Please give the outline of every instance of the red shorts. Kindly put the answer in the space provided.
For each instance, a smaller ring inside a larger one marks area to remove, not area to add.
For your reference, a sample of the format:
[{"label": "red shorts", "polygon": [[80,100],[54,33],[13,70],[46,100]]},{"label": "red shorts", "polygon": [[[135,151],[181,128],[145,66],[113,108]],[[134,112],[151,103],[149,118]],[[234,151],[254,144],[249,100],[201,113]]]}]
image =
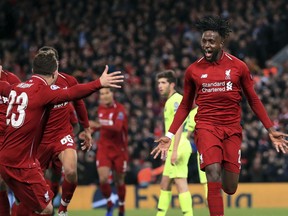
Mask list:
[{"label": "red shorts", "polygon": [[101,150],[98,149],[96,155],[96,164],[97,168],[105,166],[105,167],[109,167],[110,169],[114,170],[118,173],[125,173],[127,169],[128,153],[126,152],[113,152],[111,151],[109,152]]},{"label": "red shorts", "polygon": [[218,126],[199,124],[201,125],[196,125],[195,136],[195,143],[200,154],[200,167],[202,171],[208,165],[215,163],[220,163],[225,170],[235,173],[240,173],[241,165],[241,152],[242,134],[242,130],[241,126],[228,126],[230,127],[222,126]]},{"label": "red shorts", "polygon": [[58,157],[59,154],[66,149],[67,149],[71,148],[76,150],[76,145],[74,141],[74,137],[72,133],[68,134],[59,136],[55,139],[56,141],[52,143],[41,143],[38,148],[37,155],[37,159],[39,160],[41,167],[41,168],[44,172],[48,168],[51,161],[53,162],[52,167],[57,173],[60,172],[61,174],[62,166],[62,165]]},{"label": "red shorts", "polygon": [[52,199],[54,195],[50,188],[47,184],[45,180],[42,172],[39,165],[35,167],[29,169],[23,168],[14,168],[0,165],[0,173],[2,177],[7,184],[9,188],[13,191],[18,200],[33,211],[37,211],[40,212],[47,207],[47,206]]}]

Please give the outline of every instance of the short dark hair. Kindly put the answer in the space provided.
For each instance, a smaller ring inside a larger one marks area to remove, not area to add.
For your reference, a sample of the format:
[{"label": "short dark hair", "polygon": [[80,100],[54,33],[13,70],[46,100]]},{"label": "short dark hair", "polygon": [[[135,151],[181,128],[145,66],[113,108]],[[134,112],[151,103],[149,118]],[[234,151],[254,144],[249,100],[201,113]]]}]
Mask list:
[{"label": "short dark hair", "polygon": [[166,78],[169,83],[175,83],[176,86],[177,79],[174,71],[172,70],[167,70],[165,71],[159,72],[156,77],[157,80],[161,78]]},{"label": "short dark hair", "polygon": [[54,52],[56,59],[59,60],[59,56],[58,52],[54,47],[48,46],[44,46],[42,47],[38,50],[39,52],[44,51],[49,51],[49,50]]},{"label": "short dark hair", "polygon": [[41,51],[37,53],[33,61],[33,73],[37,74],[46,75],[52,75],[57,69],[58,65],[57,60],[53,51],[49,50],[50,51]]},{"label": "short dark hair", "polygon": [[203,32],[211,30],[212,31],[218,32],[220,36],[224,39],[228,37],[230,32],[232,31],[230,24],[228,20],[220,17],[218,16],[207,16],[202,19],[197,21],[195,25],[197,29]]}]

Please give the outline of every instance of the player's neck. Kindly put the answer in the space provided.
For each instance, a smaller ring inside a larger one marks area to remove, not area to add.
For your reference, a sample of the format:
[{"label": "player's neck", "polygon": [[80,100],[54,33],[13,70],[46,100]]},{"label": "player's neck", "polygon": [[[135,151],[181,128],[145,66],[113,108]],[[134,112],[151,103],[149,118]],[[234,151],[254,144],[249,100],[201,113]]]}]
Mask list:
[{"label": "player's neck", "polygon": [[172,92],[171,90],[168,96],[168,98],[169,98],[176,93],[176,90],[173,90]]},{"label": "player's neck", "polygon": [[46,81],[48,85],[53,85],[55,83],[55,79],[54,76],[49,75],[48,77],[48,75],[36,74],[38,76],[42,78]]},{"label": "player's neck", "polygon": [[105,104],[105,107],[110,107],[114,104],[113,100],[112,102]]}]

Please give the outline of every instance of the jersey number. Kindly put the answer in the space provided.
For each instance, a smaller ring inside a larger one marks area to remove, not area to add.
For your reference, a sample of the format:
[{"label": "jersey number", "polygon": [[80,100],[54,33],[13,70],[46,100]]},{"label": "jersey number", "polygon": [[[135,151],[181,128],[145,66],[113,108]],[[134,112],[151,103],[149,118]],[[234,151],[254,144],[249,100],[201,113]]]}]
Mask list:
[{"label": "jersey number", "polygon": [[[23,125],[25,118],[26,115],[25,110],[27,108],[28,102],[28,97],[26,93],[24,92],[22,92],[18,97],[17,94],[14,90],[12,90],[9,95],[9,104],[7,109],[6,118],[6,123],[7,125],[11,124],[12,127],[17,128],[21,127]],[[17,105],[17,112],[12,112],[12,109],[14,105]],[[11,112],[11,116],[10,114]]]},{"label": "jersey number", "polygon": [[66,136],[60,140],[61,144],[63,145],[67,144],[67,146],[73,146],[74,141],[71,135],[68,135]]}]

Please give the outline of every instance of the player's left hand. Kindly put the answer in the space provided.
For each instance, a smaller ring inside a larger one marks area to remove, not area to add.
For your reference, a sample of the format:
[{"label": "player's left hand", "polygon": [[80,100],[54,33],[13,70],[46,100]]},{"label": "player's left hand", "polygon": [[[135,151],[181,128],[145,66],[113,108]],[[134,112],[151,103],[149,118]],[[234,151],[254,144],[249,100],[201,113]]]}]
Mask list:
[{"label": "player's left hand", "polygon": [[286,153],[286,150],[284,149],[288,149],[288,140],[285,139],[288,137],[288,134],[287,134],[273,130],[268,130],[269,132],[269,136],[277,152],[280,152],[280,150],[284,153]]},{"label": "player's left hand", "polygon": [[3,69],[2,65],[0,65],[0,79],[1,77],[2,69]]},{"label": "player's left hand", "polygon": [[167,158],[167,153],[169,148],[171,144],[171,139],[165,136],[162,137],[157,140],[154,141],[157,143],[159,143],[157,147],[156,148],[152,150],[151,155],[154,155],[154,159],[156,159],[160,153],[161,155],[161,159],[164,160]]}]

